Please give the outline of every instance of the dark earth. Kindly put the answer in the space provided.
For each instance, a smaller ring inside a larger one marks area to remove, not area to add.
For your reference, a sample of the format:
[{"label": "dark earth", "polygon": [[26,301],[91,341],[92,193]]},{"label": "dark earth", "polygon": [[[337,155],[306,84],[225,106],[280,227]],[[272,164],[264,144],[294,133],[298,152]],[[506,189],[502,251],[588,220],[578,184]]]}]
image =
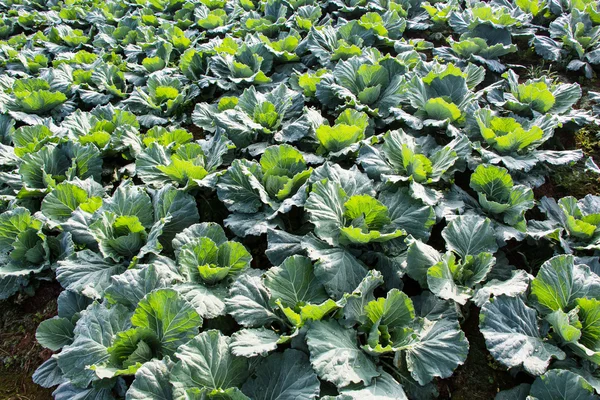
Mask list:
[{"label": "dark earth", "polygon": [[60,285],[56,282],[45,282],[40,285],[33,297],[19,295],[0,302],[0,400],[41,400],[52,399],[52,390],[42,388],[34,383],[30,377],[38,366],[51,356],[52,352],[41,347],[35,339],[35,334],[38,324],[42,321],[57,315],[57,298],[61,290]]}]

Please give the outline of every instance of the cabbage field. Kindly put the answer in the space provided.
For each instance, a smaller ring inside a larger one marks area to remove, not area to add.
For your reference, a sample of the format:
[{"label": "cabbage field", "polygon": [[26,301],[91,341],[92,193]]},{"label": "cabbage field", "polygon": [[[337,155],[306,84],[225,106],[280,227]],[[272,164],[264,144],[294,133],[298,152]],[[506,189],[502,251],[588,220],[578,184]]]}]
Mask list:
[{"label": "cabbage field", "polygon": [[[46,349],[30,380],[58,400],[386,400],[411,399],[582,400],[600,399],[600,172],[600,82],[600,2],[593,0],[164,0],[2,0],[0,10],[0,315],[39,295],[41,288],[57,286],[56,311],[36,322],[35,342]],[[0,375],[9,370],[10,351],[0,351]]]}]

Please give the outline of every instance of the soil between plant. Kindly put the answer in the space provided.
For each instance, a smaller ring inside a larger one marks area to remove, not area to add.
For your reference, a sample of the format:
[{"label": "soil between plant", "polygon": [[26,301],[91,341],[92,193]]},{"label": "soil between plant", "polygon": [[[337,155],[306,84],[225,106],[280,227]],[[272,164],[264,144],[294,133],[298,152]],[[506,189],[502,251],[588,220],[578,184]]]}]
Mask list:
[{"label": "soil between plant", "polygon": [[506,369],[494,361],[486,347],[484,338],[478,328],[479,314],[479,308],[472,304],[469,310],[469,316],[461,325],[469,342],[469,354],[464,364],[456,369],[451,377],[438,382],[438,389],[440,393],[439,399],[466,400],[492,400],[499,391],[512,388],[521,382],[522,376],[512,377]]},{"label": "soil between plant", "polygon": [[60,285],[56,282],[42,282],[34,295],[30,297],[19,295],[0,302],[0,400],[47,400],[52,399],[52,389],[44,389],[33,382],[31,376],[38,366],[51,356],[52,352],[41,347],[35,339],[35,332],[40,322],[56,315],[57,311],[57,299],[61,289]]}]

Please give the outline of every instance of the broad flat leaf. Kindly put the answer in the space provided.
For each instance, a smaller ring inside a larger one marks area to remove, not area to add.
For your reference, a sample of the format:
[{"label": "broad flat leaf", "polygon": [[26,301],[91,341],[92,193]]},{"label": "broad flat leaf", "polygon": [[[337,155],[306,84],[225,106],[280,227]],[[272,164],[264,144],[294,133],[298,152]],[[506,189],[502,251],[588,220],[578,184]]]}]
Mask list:
[{"label": "broad flat leaf", "polygon": [[230,346],[232,354],[236,356],[241,356],[250,358],[259,355],[263,356],[277,348],[277,345],[280,339],[280,335],[271,330],[264,328],[259,328],[255,329],[243,329],[236,332],[231,336],[232,341]]},{"label": "broad flat leaf", "polygon": [[358,161],[370,177],[376,179],[380,179],[381,175],[393,175],[394,171],[390,164],[386,161],[385,154],[381,149],[367,145],[363,145],[360,150],[359,154]]},{"label": "broad flat leaf", "polygon": [[169,266],[171,260],[165,257],[159,257],[151,265],[138,265],[136,269],[130,269],[119,275],[112,276],[110,286],[106,288],[104,296],[112,303],[118,303],[134,309],[141,300],[149,293],[156,289],[168,287],[177,276],[171,268],[175,266]]},{"label": "broad flat leaf", "polygon": [[19,173],[23,182],[28,188],[45,189],[52,180],[53,175],[62,176],[69,167],[70,161],[64,151],[64,147],[59,148],[53,145],[47,145],[37,152],[26,154],[22,157],[22,161],[19,167]]},{"label": "broad flat leaf", "polygon": [[523,270],[515,270],[509,280],[501,281],[497,279],[493,279],[488,282],[481,288],[477,290],[473,298],[473,300],[478,307],[481,307],[492,296],[496,297],[502,295],[506,295],[511,297],[515,297],[526,292],[529,287],[529,284],[533,277]]},{"label": "broad flat leaf", "polygon": [[558,335],[563,340],[568,343],[574,343],[578,341],[581,336],[581,329],[571,324],[579,322],[575,319],[575,321],[571,321],[571,313],[567,314],[561,310],[557,310],[547,315],[545,319],[551,324],[553,329]]},{"label": "broad flat leaf", "polygon": [[346,303],[343,309],[344,320],[340,323],[350,326],[359,323],[365,323],[367,319],[367,316],[365,312],[365,307],[367,304],[375,299],[373,292],[376,288],[382,284],[384,280],[381,274],[375,270],[371,270],[354,291],[350,294],[344,296]]},{"label": "broad flat leaf", "polygon": [[574,264],[574,257],[570,255],[560,255],[552,258],[544,263],[540,269],[536,277],[531,284],[531,293],[534,300],[539,304],[540,310],[546,313],[562,309],[566,311],[572,308],[575,304],[575,299],[584,297],[593,298],[600,298],[600,277],[590,271],[589,267],[585,265],[578,265]]},{"label": "broad flat leaf", "polygon": [[367,273],[365,266],[348,251],[343,248],[333,248],[311,235],[306,237],[303,242],[303,246],[306,250],[310,258],[315,261],[314,270],[316,276],[324,286],[328,293],[336,299],[341,298],[344,293],[351,293],[360,283]]},{"label": "broad flat leaf", "polygon": [[406,240],[408,247],[406,263],[407,269],[407,274],[413,279],[419,282],[422,287],[427,287],[427,273],[428,269],[442,260],[442,255],[433,247],[424,243],[420,240],[409,237]]},{"label": "broad flat leaf", "polygon": [[152,201],[154,210],[154,217],[157,221],[162,218],[168,219],[162,230],[160,241],[167,249],[171,249],[171,243],[176,234],[196,223],[200,220],[195,200],[193,196],[180,190],[173,188],[172,185],[167,185],[154,193]]},{"label": "broad flat leaf", "polygon": [[336,245],[338,241],[339,231],[344,225],[344,204],[346,200],[346,194],[340,185],[328,180],[326,181],[320,181],[315,183],[305,205],[305,210],[310,214],[310,220],[315,226],[314,232],[320,238],[332,245]]},{"label": "broad flat leaf", "polygon": [[313,184],[317,182],[321,182],[325,179],[340,185],[347,196],[350,196],[362,194],[367,194],[374,197],[376,193],[373,182],[369,179],[367,175],[361,172],[356,165],[347,170],[343,168],[338,164],[327,162],[324,165],[314,170],[309,181],[309,183]]},{"label": "broad flat leaf", "polygon": [[430,321],[436,321],[444,318],[453,319],[458,319],[460,312],[460,307],[455,303],[443,300],[428,291],[425,291],[417,296],[411,298],[414,304],[415,312],[418,317],[426,318]]},{"label": "broad flat leaf", "polygon": [[102,211],[109,211],[119,216],[137,216],[144,227],[149,228],[154,222],[151,199],[142,187],[134,186],[130,181],[126,181],[119,186],[111,198],[105,199],[101,208]]},{"label": "broad flat leaf", "polygon": [[280,220],[273,217],[275,216],[272,211],[265,211],[251,214],[231,213],[224,221],[224,225],[232,231],[235,235],[240,237],[251,236],[259,236],[266,233],[268,230],[283,226]]},{"label": "broad flat leaf", "polygon": [[97,244],[96,240],[89,227],[92,222],[92,214],[83,211],[78,209],[72,213],[70,218],[65,222],[61,224],[63,231],[71,234],[75,243],[78,244],[85,244],[95,248]]},{"label": "broad flat leaf", "polygon": [[329,299],[318,305],[311,304],[307,304],[300,307],[299,320],[297,316],[298,314],[288,308],[281,308],[288,318],[292,315],[292,319],[291,320],[297,327],[301,327],[306,321],[311,320],[319,320],[323,319],[326,315],[339,308],[338,302],[337,304],[333,299]]},{"label": "broad flat leaf", "polygon": [[231,339],[216,330],[211,330],[200,333],[187,344],[180,347],[175,355],[179,361],[171,371],[171,382],[175,388],[176,398],[180,396],[188,389],[198,388],[219,389],[225,389],[239,385],[244,382],[248,375],[248,364],[245,358],[232,355],[230,351],[230,345]]},{"label": "broad flat leaf", "polygon": [[380,369],[380,375],[374,379],[370,385],[360,389],[346,389],[339,391],[343,396],[347,396],[353,400],[362,400],[366,399],[373,400],[408,400],[408,399],[401,384],[396,381],[391,375]]},{"label": "broad flat leaf", "polygon": [[435,213],[433,208],[422,203],[422,202],[411,197],[406,189],[401,189],[394,192],[388,190],[381,192],[378,198],[388,208],[390,221],[396,227],[404,230],[409,234],[416,238],[425,240],[429,237],[431,229],[435,223]]},{"label": "broad flat leaf", "polygon": [[320,390],[320,384],[318,379],[310,364],[308,357],[303,352],[292,349],[288,349],[281,353],[275,353],[266,358],[258,365],[256,377],[248,380],[242,388],[243,392],[255,400],[314,399],[318,397]]},{"label": "broad flat leaf", "polygon": [[61,150],[69,156],[71,164],[65,174],[68,180],[73,180],[79,178],[84,180],[88,178],[92,178],[99,183],[102,170],[102,160],[100,156],[100,152],[97,147],[91,144],[83,146],[78,144],[67,143]]},{"label": "broad flat leaf", "polygon": [[93,300],[87,297],[72,291],[66,290],[63,290],[58,297],[58,317],[70,319],[73,321],[75,316],[80,314],[80,312],[84,310],[91,304],[92,304]]},{"label": "broad flat leaf", "polygon": [[313,271],[313,265],[309,258],[302,256],[290,256],[280,266],[271,268],[265,275],[265,285],[269,290],[273,301],[279,299],[284,306],[294,308],[298,305],[308,303],[318,304],[328,299],[328,297],[323,286],[317,279]]},{"label": "broad flat leaf", "polygon": [[85,387],[95,378],[95,371],[85,369],[88,365],[101,364],[109,358],[108,349],[112,344],[116,334],[129,328],[130,313],[121,305],[114,306],[109,309],[95,302],[84,311],[74,331],[75,339],[72,344],[64,347],[58,355],[58,364],[65,376],[72,384]]},{"label": "broad flat leaf", "polygon": [[579,319],[582,325],[581,331],[582,331],[581,343],[591,349],[597,349],[600,342],[600,300],[596,299],[587,299],[578,299],[577,304],[579,308]]},{"label": "broad flat leaf", "polygon": [[527,400],[596,400],[600,398],[594,394],[594,389],[584,378],[579,375],[567,370],[554,369],[537,378],[532,385]]},{"label": "broad flat leaf", "polygon": [[476,255],[483,252],[495,253],[498,248],[496,243],[494,230],[491,226],[490,220],[476,215],[465,215],[454,218],[442,232],[442,236],[446,242],[446,248],[456,253],[463,259],[468,255]]},{"label": "broad flat leaf", "polygon": [[236,159],[226,173],[220,177],[217,186],[217,193],[219,198],[227,207],[231,212],[256,213],[263,204],[269,204],[270,200],[266,191],[260,182],[260,178],[262,175],[259,164],[251,161]]},{"label": "broad flat leaf", "polygon": [[250,271],[240,276],[233,284],[230,291],[230,295],[225,301],[228,311],[236,320],[240,324],[246,327],[260,327],[279,320],[269,305],[269,301],[270,297],[267,289],[264,285],[260,276],[260,273],[254,270]]},{"label": "broad flat leaf", "polygon": [[202,318],[209,319],[218,317],[226,314],[226,308],[225,299],[228,293],[227,288],[223,286],[206,287],[200,284],[188,283],[174,285],[172,288],[178,291],[181,295],[190,305],[194,307],[196,311]]},{"label": "broad flat leaf", "polygon": [[545,59],[555,61],[559,60],[561,57],[562,43],[556,41],[548,37],[544,36],[540,36],[536,35],[533,39],[533,43],[537,54],[541,55]]},{"label": "broad flat leaf", "polygon": [[127,391],[126,396],[126,400],[144,400],[148,399],[157,400],[173,400],[172,387],[169,381],[170,372],[173,367],[173,362],[167,357],[162,360],[153,360],[144,364],[135,374],[135,379]]},{"label": "broad flat leaf", "polygon": [[158,289],[148,294],[144,299],[142,299],[139,303],[131,319],[132,324],[137,327],[146,328],[155,333],[162,346],[164,353],[171,356],[180,346],[188,341],[196,335],[200,326],[202,325],[202,319],[196,312],[193,307],[179,296],[178,292],[172,289]]},{"label": "broad flat leaf", "polygon": [[294,235],[281,230],[273,229],[269,229],[267,233],[268,249],[264,252],[273,265],[279,265],[288,257],[297,254],[299,254],[303,251],[301,246],[302,236]]},{"label": "broad flat leaf", "polygon": [[218,257],[217,259],[218,265],[225,267],[230,268],[230,274],[238,274],[249,267],[252,260],[252,257],[246,248],[240,243],[232,241],[225,242],[219,246]]},{"label": "broad flat leaf", "polygon": [[[46,216],[57,221],[64,221],[70,217],[72,212],[80,206],[85,212],[93,213],[102,203],[101,197],[92,197],[82,188],[74,184],[68,182],[64,182],[60,184],[46,196],[42,202],[41,209],[42,213]],[[101,195],[103,193],[97,193]]]},{"label": "broad flat leaf", "polygon": [[45,388],[48,388],[64,383],[66,380],[63,375],[62,371],[58,365],[56,357],[52,356],[38,367],[32,376],[32,380],[37,384]]},{"label": "broad flat leaf", "polygon": [[59,261],[56,273],[57,279],[65,289],[84,294],[89,297],[98,298],[103,294],[104,290],[110,285],[112,276],[117,275],[125,271],[126,267],[120,263],[116,263],[111,260],[103,258],[100,254],[87,250],[83,250],[66,260]]},{"label": "broad flat leaf", "polygon": [[511,389],[501,391],[495,396],[494,400],[526,400],[530,390],[531,385],[523,383]]},{"label": "broad flat leaf", "polygon": [[83,388],[77,387],[68,382],[65,382],[58,387],[52,394],[55,400],[91,400],[89,399],[98,400],[115,400],[111,388],[104,387],[101,385],[88,388]]},{"label": "broad flat leaf", "polygon": [[448,319],[441,319],[437,321],[430,321],[425,319],[422,327],[419,333],[419,340],[413,345],[406,350],[406,359],[408,368],[411,373],[412,377],[422,385],[424,385],[436,377],[446,378],[452,375],[452,374],[457,367],[465,362],[469,349],[469,344],[457,321]]},{"label": "broad flat leaf", "polygon": [[598,379],[595,375],[594,377],[593,371],[591,371],[592,368],[585,367],[583,368],[570,368],[570,371],[575,373],[583,377],[589,384],[593,386],[596,392],[597,394],[600,388],[600,379]]},{"label": "broad flat leaf", "polygon": [[393,289],[388,292],[386,297],[369,302],[365,307],[365,312],[371,324],[380,323],[380,325],[386,325],[388,329],[399,328],[407,326],[415,319],[415,313],[413,303],[407,295],[397,289]]},{"label": "broad flat leaf", "polygon": [[335,384],[339,387],[343,387],[353,383],[363,382],[368,385],[373,378],[379,375],[371,358],[359,348],[355,330],[343,328],[336,320],[329,321],[315,321],[311,323],[307,333],[307,343],[310,350],[311,364],[321,379],[327,380]]},{"label": "broad flat leaf", "polygon": [[582,92],[580,85],[574,83],[572,84],[560,84],[554,89],[553,94],[555,97],[555,103],[552,109],[552,113],[560,114],[564,113],[570,110],[575,103],[581,98]]},{"label": "broad flat leaf", "polygon": [[74,333],[74,325],[70,320],[66,318],[55,317],[41,322],[36,331],[36,339],[42,346],[51,350],[56,351],[67,345],[72,344]]},{"label": "broad flat leaf", "polygon": [[[583,298],[577,300],[577,308],[567,314],[568,318],[563,318],[560,325],[559,332],[563,338],[570,333],[572,339],[570,345],[571,348],[576,354],[597,364],[600,362],[600,301],[596,299],[589,299]],[[563,311],[557,311],[549,315],[550,317],[557,313],[562,315]],[[576,339],[580,339],[578,343],[572,343]],[[576,317],[572,314],[577,313]],[[566,330],[567,335],[563,334]],[[565,341],[569,340],[568,336]],[[553,321],[549,321],[554,325]]]},{"label": "broad flat leaf", "polygon": [[565,353],[553,345],[545,342],[541,336],[538,324],[536,311],[525,304],[521,297],[509,297],[505,295],[501,295],[492,299],[483,305],[480,316],[480,329],[486,341],[487,348],[495,359],[509,368],[521,366],[528,372],[535,375],[540,375],[545,372],[551,358],[564,359]]},{"label": "broad flat leaf", "polygon": [[138,260],[143,259],[146,255],[151,254],[158,256],[163,249],[163,245],[160,243],[159,238],[163,237],[164,229],[168,225],[171,218],[171,214],[166,217],[160,219],[155,222],[151,228],[145,243],[141,248],[137,254],[135,255],[134,260]]}]

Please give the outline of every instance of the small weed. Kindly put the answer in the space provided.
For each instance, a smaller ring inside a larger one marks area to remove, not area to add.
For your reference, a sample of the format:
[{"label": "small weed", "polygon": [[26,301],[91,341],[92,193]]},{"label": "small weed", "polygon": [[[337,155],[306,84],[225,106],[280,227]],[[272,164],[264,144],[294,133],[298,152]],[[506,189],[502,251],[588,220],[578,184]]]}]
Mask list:
[{"label": "small weed", "polygon": [[547,63],[543,60],[540,64],[534,65],[529,66],[526,71],[525,75],[530,79],[538,79],[543,78],[550,79],[553,81],[557,80],[559,76],[557,72],[553,70],[553,63]]}]

